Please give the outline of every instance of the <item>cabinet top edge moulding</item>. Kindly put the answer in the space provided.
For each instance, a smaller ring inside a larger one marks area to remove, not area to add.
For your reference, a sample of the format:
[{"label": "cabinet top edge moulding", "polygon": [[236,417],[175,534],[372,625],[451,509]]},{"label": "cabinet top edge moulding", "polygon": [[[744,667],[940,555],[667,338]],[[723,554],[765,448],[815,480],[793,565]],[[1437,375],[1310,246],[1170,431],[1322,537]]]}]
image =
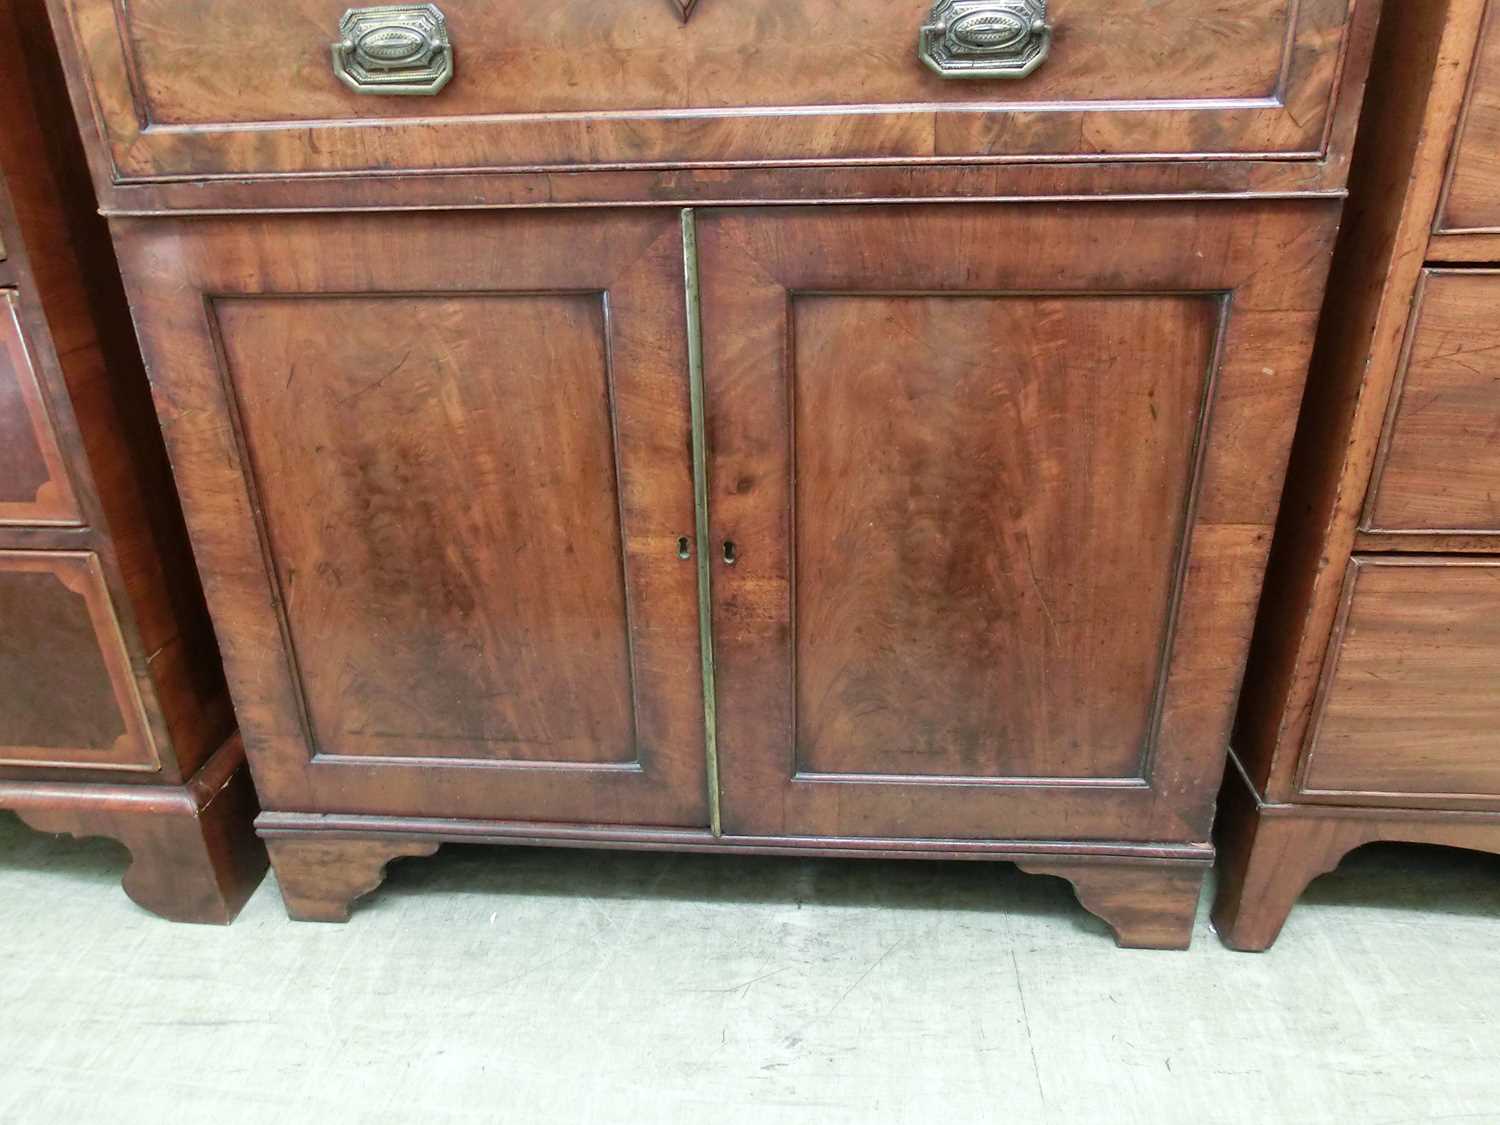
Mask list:
[{"label": "cabinet top edge moulding", "polygon": [[[1017,48],[1026,65],[946,73],[927,56],[936,12],[925,0],[884,0],[851,7],[833,0],[701,0],[685,22],[679,7],[656,0],[564,0],[547,7],[513,0],[468,0],[356,10],[342,25],[322,0],[196,0],[190,20],[177,0],[46,0],[64,52],[74,106],[85,127],[104,212],[129,213],[741,203],[882,202],[951,199],[1274,196],[1341,193],[1380,6],[1377,0],[1213,0],[1211,12],[1141,0],[1032,0],[1046,16]],[[362,55],[368,40],[389,58]]]}]

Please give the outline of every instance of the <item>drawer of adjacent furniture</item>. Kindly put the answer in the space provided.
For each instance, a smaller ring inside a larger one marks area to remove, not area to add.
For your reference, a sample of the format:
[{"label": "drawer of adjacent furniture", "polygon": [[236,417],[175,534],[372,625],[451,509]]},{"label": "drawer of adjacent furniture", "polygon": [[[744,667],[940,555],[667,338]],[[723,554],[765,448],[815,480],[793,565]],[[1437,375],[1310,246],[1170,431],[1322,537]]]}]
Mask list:
[{"label": "drawer of adjacent furniture", "polygon": [[118,770],[159,770],[160,764],[98,557],[84,551],[0,550],[0,759],[0,764]]},{"label": "drawer of adjacent furniture", "polygon": [[1415,299],[1403,365],[1397,380],[1363,521],[1365,531],[1500,534],[1500,270],[1429,270],[1424,273]]},{"label": "drawer of adjacent furniture", "polygon": [[1469,89],[1460,116],[1458,131],[1452,151],[1446,190],[1434,230],[1441,235],[1500,235],[1500,4],[1491,3],[1474,59]]},{"label": "drawer of adjacent furniture", "polygon": [[1356,9],[1355,0],[936,0],[456,0],[350,9],[322,0],[51,0],[54,17],[73,30],[120,179],[341,171],[999,158],[1315,157],[1321,154]]},{"label": "drawer of adjacent furniture", "polygon": [[1500,559],[1364,557],[1350,560],[1343,600],[1325,666],[1302,768],[1301,787],[1304,793],[1407,797],[1463,797],[1500,799]]},{"label": "drawer of adjacent furniture", "polygon": [[0,289],[0,524],[78,524],[79,512],[65,468],[53,424],[48,414],[17,314],[15,291]]}]

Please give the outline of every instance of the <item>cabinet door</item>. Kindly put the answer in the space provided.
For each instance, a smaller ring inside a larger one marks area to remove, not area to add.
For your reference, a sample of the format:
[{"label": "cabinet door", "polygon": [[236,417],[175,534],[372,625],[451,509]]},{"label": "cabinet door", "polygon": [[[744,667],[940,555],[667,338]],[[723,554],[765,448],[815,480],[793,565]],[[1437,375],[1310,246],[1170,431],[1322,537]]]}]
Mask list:
[{"label": "cabinet door", "polygon": [[712,542],[712,598],[724,825],[730,834],[933,838],[1203,840],[1207,832],[1329,255],[1335,210],[1325,202],[1099,204],[745,210],[702,213],[699,224]]},{"label": "cabinet door", "polygon": [[156,392],[257,782],[269,808],[548,821],[699,825],[707,823],[689,418],[680,229],[675,213],[412,215],[125,223],[118,230]]}]

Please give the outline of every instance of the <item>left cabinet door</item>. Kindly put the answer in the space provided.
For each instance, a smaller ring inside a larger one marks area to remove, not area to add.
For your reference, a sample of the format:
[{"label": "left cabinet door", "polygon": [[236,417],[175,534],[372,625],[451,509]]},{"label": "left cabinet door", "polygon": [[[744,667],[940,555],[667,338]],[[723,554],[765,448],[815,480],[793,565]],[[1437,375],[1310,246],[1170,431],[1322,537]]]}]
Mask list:
[{"label": "left cabinet door", "polygon": [[697,827],[708,823],[693,534],[694,518],[680,228],[675,214],[559,212],[120,221],[115,229],[155,392],[257,783],[268,809]]}]

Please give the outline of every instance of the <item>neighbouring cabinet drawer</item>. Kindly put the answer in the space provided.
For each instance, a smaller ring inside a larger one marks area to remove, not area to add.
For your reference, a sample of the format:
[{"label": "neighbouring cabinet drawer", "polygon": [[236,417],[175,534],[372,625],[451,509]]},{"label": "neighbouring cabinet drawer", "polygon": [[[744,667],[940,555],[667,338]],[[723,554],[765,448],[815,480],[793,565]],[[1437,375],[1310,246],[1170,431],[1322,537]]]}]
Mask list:
[{"label": "neighbouring cabinet drawer", "polygon": [[[340,28],[344,4],[318,0],[52,0],[54,18],[73,25],[119,178],[377,170],[1038,157],[1317,157],[1322,151],[1356,5],[1350,0],[945,0],[944,16],[927,0],[553,0],[440,0],[441,30],[430,13],[374,14]],[[1026,77],[947,80],[917,57],[921,29],[935,19],[938,58],[970,42],[1001,51]],[[412,84],[432,89],[450,61],[453,75],[433,96],[394,96],[369,51],[391,55],[411,47],[419,57],[409,67]],[[377,92],[359,92],[333,72],[341,42],[353,82],[367,81]],[[445,48],[422,46],[428,35],[447,39]]]},{"label": "neighbouring cabinet drawer", "polygon": [[14,291],[0,290],[0,524],[78,524],[79,513],[54,430],[19,324]]},{"label": "neighbouring cabinet drawer", "polygon": [[0,764],[156,771],[161,766],[146,721],[124,643],[97,557],[87,552],[0,551],[0,735]]},{"label": "neighbouring cabinet drawer", "polygon": [[1468,797],[1500,799],[1500,560],[1357,557],[1350,562],[1340,615],[1325,667],[1301,778],[1303,792],[1400,797]]},{"label": "neighbouring cabinet drawer", "polygon": [[1417,293],[1404,367],[1397,385],[1363,523],[1366,530],[1500,534],[1500,271],[1428,270]]},{"label": "neighbouring cabinet drawer", "polygon": [[1438,234],[1500,234],[1500,5],[1491,4],[1474,63],[1474,70],[1453,151],[1446,194],[1435,226]]}]

